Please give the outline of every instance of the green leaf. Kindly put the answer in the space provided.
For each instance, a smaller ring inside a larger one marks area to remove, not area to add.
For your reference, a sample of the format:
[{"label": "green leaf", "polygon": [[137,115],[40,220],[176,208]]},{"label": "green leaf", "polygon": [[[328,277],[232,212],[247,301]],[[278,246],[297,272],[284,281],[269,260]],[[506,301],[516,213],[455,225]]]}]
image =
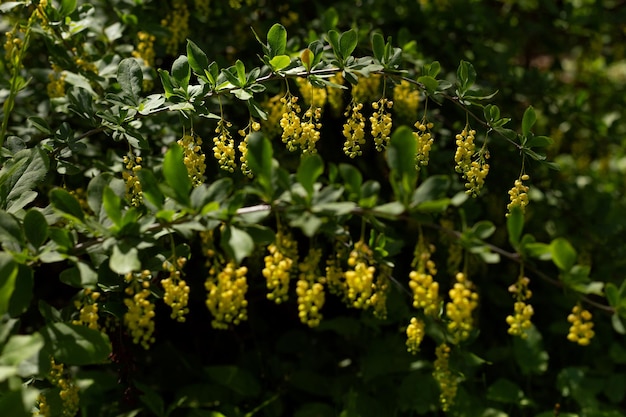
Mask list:
[{"label": "green leaf", "polygon": [[147,169],[143,169],[136,172],[141,184],[141,186],[143,199],[154,206],[155,212],[163,208],[164,196],[160,189],[156,178],[151,170]]},{"label": "green leaf", "polygon": [[191,74],[191,70],[186,56],[181,55],[173,62],[172,66],[171,75],[176,84],[180,87],[185,91],[187,91]]},{"label": "green leaf", "polygon": [[19,151],[10,159],[5,162],[0,170],[0,209],[5,209],[10,213],[14,213],[20,210],[35,199],[38,193],[32,190],[43,180],[47,173],[49,168],[49,159],[45,151],[39,148],[33,148]]},{"label": "green leaf", "polygon": [[415,167],[416,141],[414,136],[410,128],[406,126],[400,126],[393,134],[386,154],[388,164],[391,170],[390,175],[390,182],[397,200],[407,206],[415,187],[417,179],[417,171]]},{"label": "green leaf", "polygon": [[437,200],[444,196],[449,188],[451,182],[449,177],[444,175],[435,175],[429,177],[420,184],[415,190],[412,196],[411,205],[413,207],[419,206],[427,202]]},{"label": "green leaf", "polygon": [[555,142],[552,138],[545,136],[534,136],[524,145],[530,148],[535,147],[546,147],[551,145]]},{"label": "green leaf", "polygon": [[37,333],[26,335],[12,335],[2,350],[0,357],[0,365],[9,366],[17,366],[24,361],[38,354],[41,349],[44,345],[44,341],[41,334]]},{"label": "green leaf", "polygon": [[460,96],[463,96],[470,88],[474,83],[476,78],[476,71],[471,63],[463,60],[462,59],[457,70],[457,82],[458,92]]},{"label": "green leaf", "polygon": [[513,351],[516,362],[524,375],[541,374],[547,370],[549,357],[548,353],[544,350],[541,335],[534,326],[527,330],[527,338],[523,339],[518,337],[513,338]]},{"label": "green leaf", "polygon": [[361,173],[355,166],[351,164],[341,163],[338,167],[341,176],[343,180],[343,185],[345,189],[348,193],[348,199],[354,201],[358,201],[360,197],[361,193],[361,187],[363,182],[363,178]]},{"label": "green leaf", "polygon": [[50,191],[50,201],[54,208],[62,212],[66,217],[83,222],[84,220],[84,213],[77,199],[65,189],[60,188],[56,188]]},{"label": "green leaf", "polygon": [[270,59],[278,55],[284,55],[285,53],[287,41],[287,32],[284,26],[280,24],[276,23],[270,29],[267,34],[268,47],[269,51],[269,57]]},{"label": "green leaf", "polygon": [[221,241],[221,246],[236,263],[240,264],[242,260],[251,254],[254,249],[254,242],[251,236],[246,232],[232,225],[227,225],[222,232]]},{"label": "green leaf", "polygon": [[379,62],[383,62],[384,55],[385,49],[385,42],[383,36],[378,32],[374,32],[371,39],[372,47],[374,56]]},{"label": "green leaf", "polygon": [[496,227],[492,222],[487,220],[483,220],[476,223],[472,226],[472,231],[475,236],[480,239],[486,239],[490,237],[496,231]]},{"label": "green leaf", "polygon": [[383,217],[387,218],[394,219],[405,211],[405,208],[403,204],[397,201],[394,201],[377,206],[372,209],[373,214],[378,217]]},{"label": "green leaf", "polygon": [[109,261],[109,268],[116,273],[122,275],[135,271],[139,271],[141,268],[141,263],[139,259],[139,254],[138,249],[134,246],[126,244],[118,244],[113,247],[112,254]]},{"label": "green leaf", "polygon": [[570,243],[564,238],[558,238],[553,240],[550,244],[550,250],[554,264],[562,271],[570,271],[574,265],[576,260],[577,255],[576,251]]},{"label": "green leaf", "polygon": [[176,200],[182,204],[189,205],[189,193],[192,187],[191,181],[189,178],[187,169],[184,163],[182,147],[175,142],[166,153],[163,164],[163,172],[166,182],[172,189],[176,197]]},{"label": "green leaf", "polygon": [[429,94],[434,94],[437,90],[439,85],[438,81],[434,78],[430,76],[422,76],[418,77],[417,82],[423,84]]},{"label": "green leaf", "polygon": [[516,383],[504,378],[501,378],[496,380],[493,384],[488,387],[486,397],[489,400],[504,403],[515,404],[519,404],[520,400],[522,400],[524,396],[523,392]]},{"label": "green leaf", "polygon": [[188,62],[190,66],[195,73],[200,76],[205,76],[205,70],[208,69],[209,63],[207,55],[203,52],[201,48],[193,42],[187,38],[187,45],[186,47]]},{"label": "green leaf", "polygon": [[121,227],[122,219],[122,214],[121,199],[108,185],[103,189],[102,200],[104,210],[108,217],[118,228]]},{"label": "green leaf", "polygon": [[238,59],[235,64],[235,66],[237,77],[239,81],[239,86],[244,86],[246,83],[246,76],[245,67],[244,63],[240,60]]},{"label": "green leaf", "polygon": [[28,265],[18,264],[14,289],[9,302],[8,312],[11,317],[18,317],[27,311],[33,298],[34,278],[34,271]]},{"label": "green leaf", "polygon": [[318,177],[323,173],[324,167],[324,163],[321,157],[317,154],[312,154],[302,158],[296,174],[296,179],[303,187],[307,192],[310,197],[313,193],[313,186]]},{"label": "green leaf", "polygon": [[117,74],[117,78],[123,93],[128,97],[132,99],[135,105],[138,105],[143,85],[143,74],[139,64],[135,58],[125,58],[120,62]]},{"label": "green leaf", "polygon": [[50,351],[56,360],[67,365],[81,365],[98,364],[104,362],[111,352],[111,344],[107,335],[97,330],[91,329],[85,326],[66,323],[53,323],[46,326],[40,330],[44,340],[46,348]]},{"label": "green leaf", "polygon": [[245,369],[234,366],[224,365],[222,366],[213,366],[204,368],[204,371],[210,379],[242,396],[249,397],[255,397],[261,394],[261,385],[254,375]]},{"label": "green leaf", "polygon": [[616,308],[621,302],[620,295],[618,290],[614,283],[606,283],[606,284],[604,288],[604,293],[610,306],[614,308]]},{"label": "green leaf", "polygon": [[4,243],[12,242],[18,246],[20,246],[24,243],[23,231],[17,219],[12,215],[4,211],[0,210],[0,238],[2,238],[1,242]]},{"label": "green leaf", "polygon": [[43,133],[48,135],[52,135],[53,133],[52,129],[51,128],[46,120],[38,116],[30,116],[29,118],[28,116],[28,121],[38,130]]},{"label": "green leaf", "polygon": [[355,29],[351,29],[345,32],[340,35],[339,40],[339,51],[344,60],[352,54],[358,43],[358,35]]},{"label": "green leaf", "polygon": [[511,210],[507,218],[507,229],[509,238],[509,242],[514,249],[519,250],[519,246],[524,224],[524,217],[523,210],[518,206],[514,206]]},{"label": "green leaf", "polygon": [[0,252],[0,317],[9,310],[9,304],[15,288],[15,285],[18,274],[18,265],[14,260],[12,256],[5,252]]},{"label": "green leaf", "polygon": [[287,55],[278,55],[274,57],[269,61],[269,62],[274,72],[279,71],[289,66],[291,62],[291,58]]},{"label": "green leaf", "polygon": [[536,114],[533,107],[529,106],[525,111],[522,120],[522,133],[525,137],[530,135],[532,126],[536,123]]},{"label": "green leaf", "polygon": [[26,212],[23,220],[24,226],[24,232],[27,239],[35,248],[39,248],[46,240],[48,236],[48,225],[46,219],[40,211],[36,209],[31,209]]},{"label": "green leaf", "polygon": [[162,417],[166,416],[165,409],[165,405],[162,396],[147,385],[141,383],[135,380],[134,383],[141,392],[140,399],[152,413],[155,417]]},{"label": "green leaf", "polygon": [[273,193],[272,180],[272,164],[273,150],[270,142],[261,132],[253,132],[248,139],[248,164],[256,180],[257,180],[264,190],[266,199],[271,199]]},{"label": "green leaf", "polygon": [[87,264],[83,262],[77,262],[76,266],[66,269],[60,273],[59,278],[61,282],[76,288],[93,288],[97,285],[98,279],[97,273]]},{"label": "green leaf", "polygon": [[328,41],[332,48],[336,56],[340,59],[342,59],[342,56],[340,55],[339,40],[339,34],[338,32],[334,30],[330,30],[327,37]]},{"label": "green leaf", "polygon": [[19,417],[33,417],[33,409],[39,394],[39,390],[21,384],[18,389],[3,393],[3,395],[0,399],[0,415],[4,416]]},{"label": "green leaf", "polygon": [[60,15],[64,18],[69,15],[76,9],[77,5],[77,0],[61,0],[61,2],[60,6],[58,10]]}]

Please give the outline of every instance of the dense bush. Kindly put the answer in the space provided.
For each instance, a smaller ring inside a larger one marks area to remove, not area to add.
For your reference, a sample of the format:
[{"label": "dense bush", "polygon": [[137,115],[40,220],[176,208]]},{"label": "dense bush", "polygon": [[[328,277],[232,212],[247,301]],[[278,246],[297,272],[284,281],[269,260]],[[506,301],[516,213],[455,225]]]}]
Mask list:
[{"label": "dense bush", "polygon": [[1,68],[2,124],[0,130],[0,416],[360,416],[398,415],[529,416],[621,416],[626,393],[624,325],[626,315],[625,248],[621,240],[626,224],[624,125],[620,118],[626,77],[622,23],[626,13],[619,1],[360,1],[350,2],[180,1],[43,1],[0,2],[5,40]]}]

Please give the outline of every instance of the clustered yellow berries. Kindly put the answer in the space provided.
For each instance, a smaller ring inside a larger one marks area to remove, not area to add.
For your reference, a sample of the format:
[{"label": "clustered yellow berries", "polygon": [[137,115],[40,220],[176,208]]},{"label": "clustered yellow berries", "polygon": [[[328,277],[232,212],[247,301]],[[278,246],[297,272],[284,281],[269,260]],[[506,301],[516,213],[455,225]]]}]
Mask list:
[{"label": "clustered yellow berries", "polygon": [[189,31],[189,20],[190,14],[188,9],[186,0],[172,0],[171,9],[166,17],[161,22],[161,26],[170,29],[170,36],[164,38],[166,49],[166,53],[170,55],[176,55],[179,44],[182,42],[188,37]]},{"label": "clustered yellow berries", "polygon": [[[50,370],[47,378],[53,386],[59,390],[59,395],[62,405],[61,417],[73,417],[79,412],[79,388],[70,379],[66,374],[62,363],[57,364],[53,358],[50,359]],[[46,416],[51,416],[52,412],[49,405],[46,396],[42,392],[37,401],[38,410],[35,415]]]},{"label": "clustered yellow berries", "polygon": [[373,293],[369,301],[370,306],[373,308],[373,313],[375,317],[383,320],[387,318],[387,297],[392,269],[390,265],[383,263],[381,263],[377,274],[376,275],[373,289]]},{"label": "clustered yellow berries", "polygon": [[237,267],[234,261],[229,261],[221,270],[217,271],[218,266],[214,266],[209,272],[209,276],[205,282],[205,286],[207,293],[206,305],[213,316],[212,326],[217,329],[227,329],[229,324],[237,325],[242,321],[247,320],[247,307],[248,303],[245,297],[248,289],[246,274],[248,270],[246,266]]},{"label": "clustered yellow berries", "polygon": [[372,251],[364,241],[360,240],[354,244],[354,249],[349,253],[348,265],[351,269],[344,272],[345,281],[347,290],[347,300],[355,308],[365,309],[369,307],[371,302],[370,299],[375,290],[374,282],[375,266],[369,264],[372,257]]},{"label": "clustered yellow berries", "polygon": [[477,196],[484,185],[489,169],[489,165],[486,161],[489,157],[489,153],[483,149],[478,153],[478,157],[474,159],[476,152],[475,139],[476,131],[467,126],[455,137],[457,148],[455,154],[455,171],[461,174],[466,181],[466,193],[473,196]]},{"label": "clustered yellow berries", "polygon": [[305,104],[308,106],[323,108],[325,106],[327,98],[327,91],[325,88],[321,88],[313,86],[307,78],[296,78],[296,83],[299,88]]},{"label": "clustered yellow berries", "polygon": [[88,288],[83,291],[81,299],[75,301],[74,304],[79,311],[79,318],[72,321],[73,324],[86,326],[92,329],[98,329],[99,309],[97,301],[101,294]]},{"label": "clustered yellow berries", "polygon": [[363,105],[362,103],[358,103],[353,101],[346,110],[344,114],[347,119],[343,126],[343,135],[345,138],[343,149],[344,153],[351,158],[362,155],[362,147],[365,143],[365,119],[361,112]]},{"label": "clustered yellow berries", "polygon": [[509,326],[508,333],[512,335],[521,337],[523,339],[527,338],[527,330],[532,326],[531,319],[534,312],[532,305],[526,303],[527,300],[531,298],[532,293],[528,287],[530,280],[526,277],[521,276],[518,280],[517,283],[509,287],[509,292],[513,293],[516,299],[514,306],[514,314],[506,317],[506,321]]},{"label": "clustered yellow berries", "polygon": [[189,313],[188,305],[190,288],[182,277],[182,270],[187,260],[185,257],[179,257],[173,262],[165,261],[162,266],[165,271],[169,272],[169,276],[161,280],[161,284],[164,289],[164,294],[163,299],[165,304],[171,307],[172,311],[170,317],[180,322],[185,322],[185,315]]},{"label": "clustered yellow berries", "polygon": [[474,291],[472,282],[468,279],[464,273],[458,272],[455,277],[456,281],[453,286],[449,291],[450,301],[446,303],[445,311],[446,315],[449,320],[447,328],[450,333],[453,343],[458,343],[468,338],[473,326],[473,318],[472,314],[478,305],[478,294]]},{"label": "clustered yellow berries", "polygon": [[128,285],[124,292],[131,298],[125,298],[123,303],[127,306],[127,311],[124,315],[124,323],[130,332],[133,339],[133,343],[139,344],[147,350],[155,340],[153,336],[155,328],[154,318],[155,316],[155,305],[150,299],[150,282],[152,276],[150,271],[146,270],[139,273],[129,273],[125,275],[125,280]]},{"label": "clustered yellow berries", "polygon": [[433,376],[440,388],[440,403],[443,411],[449,411],[449,410],[453,403],[457,393],[458,383],[458,378],[451,370],[449,365],[450,347],[445,343],[438,345],[435,351],[436,359],[434,362],[434,367]]},{"label": "clustered yellow berries", "polygon": [[580,304],[578,304],[573,307],[572,312],[568,315],[567,319],[571,324],[567,338],[569,341],[577,343],[582,346],[586,346],[590,344],[591,339],[594,337],[595,333],[593,330],[594,324],[592,321],[592,314],[587,310],[582,308]]},{"label": "clustered yellow berries", "polygon": [[403,79],[401,82],[395,85],[393,90],[394,112],[401,119],[407,121],[412,121],[416,118],[420,95],[419,91],[415,88],[412,85],[408,80]]},{"label": "clustered yellow berries", "polygon": [[298,266],[300,273],[296,288],[298,307],[298,315],[302,323],[312,327],[318,326],[322,318],[321,310],[325,301],[325,295],[322,282],[323,278],[318,274],[318,266],[322,254],[321,249],[312,248],[302,262]]},{"label": "clustered yellow berries", "polygon": [[253,174],[249,167],[248,162],[248,141],[251,133],[259,131],[261,127],[260,123],[255,121],[251,121],[251,122],[246,130],[242,129],[237,132],[242,137],[242,141],[238,144],[238,149],[240,153],[240,169],[243,174],[252,179]]},{"label": "clustered yellow berries", "polygon": [[125,165],[125,169],[122,174],[126,188],[126,197],[132,206],[140,206],[143,200],[141,184],[137,175],[137,173],[141,168],[142,158],[138,156],[123,156],[123,162]]},{"label": "clustered yellow berries", "polygon": [[392,125],[392,120],[391,115],[387,110],[392,108],[394,102],[384,97],[372,103],[372,107],[375,111],[369,119],[371,124],[371,133],[374,138],[374,143],[377,151],[381,151],[386,148],[390,140],[390,136]]},{"label": "clustered yellow berries", "polygon": [[214,156],[217,161],[220,168],[231,173],[234,171],[236,165],[235,160],[235,150],[234,141],[228,128],[232,127],[232,123],[228,122],[221,118],[218,122],[215,131],[216,135],[213,139],[214,146],[213,148]]},{"label": "clustered yellow berries", "polygon": [[55,64],[52,64],[52,71],[48,75],[48,80],[47,91],[48,95],[51,99],[54,98],[65,97],[65,84],[66,74],[61,67]]},{"label": "clustered yellow berries", "polygon": [[421,166],[426,166],[429,162],[429,156],[434,140],[431,130],[434,126],[432,122],[427,122],[425,118],[421,121],[418,121],[413,125],[417,128],[417,132],[413,132],[414,138],[415,136],[417,146],[416,161],[416,168],[419,170]]},{"label": "clustered yellow berries", "polygon": [[176,142],[182,147],[184,158],[183,160],[188,172],[188,175],[194,187],[203,183],[204,173],[206,169],[205,160],[205,155],[203,152],[201,147],[202,143],[202,139],[196,135],[190,134],[186,134]]},{"label": "clustered yellow berries", "polygon": [[414,269],[409,274],[410,279],[409,284],[413,294],[413,307],[423,309],[425,314],[430,315],[436,314],[439,308],[439,284],[433,278],[437,271],[434,261],[431,259],[431,255],[434,250],[434,245],[427,246],[424,242],[421,235],[415,250],[415,255],[412,264]]},{"label": "clustered yellow berries", "polygon": [[419,351],[419,347],[424,337],[425,333],[425,325],[423,321],[416,318],[417,317],[411,317],[410,323],[407,327],[406,332],[407,339],[406,343],[408,352],[414,354],[415,354]]},{"label": "clustered yellow berries", "polygon": [[321,108],[311,106],[300,119],[301,108],[298,104],[298,97],[288,94],[280,99],[284,106],[282,116],[279,123],[282,129],[281,140],[286,144],[288,151],[294,151],[300,148],[303,154],[309,154],[316,153],[316,144],[320,137],[319,129],[321,128]]},{"label": "clustered yellow berries", "polygon": [[288,299],[289,284],[291,276],[291,271],[295,265],[296,260],[298,255],[297,250],[297,243],[288,233],[284,233],[279,230],[276,236],[276,242],[269,245],[267,249],[269,253],[264,259],[265,267],[263,268],[262,273],[266,280],[266,284],[268,291],[267,298],[278,304],[282,303]]},{"label": "clustered yellow berries", "polygon": [[529,187],[522,182],[524,181],[528,181],[530,178],[528,174],[522,174],[519,178],[515,180],[514,185],[508,192],[510,197],[510,201],[507,207],[507,216],[509,216],[514,207],[520,207],[523,212],[528,204],[529,200],[528,195]]}]

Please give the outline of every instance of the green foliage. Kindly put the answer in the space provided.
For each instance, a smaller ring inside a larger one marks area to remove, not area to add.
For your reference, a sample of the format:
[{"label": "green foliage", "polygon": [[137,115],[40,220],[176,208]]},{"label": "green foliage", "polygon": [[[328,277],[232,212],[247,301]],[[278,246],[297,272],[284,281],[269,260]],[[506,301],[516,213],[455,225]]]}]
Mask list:
[{"label": "green foliage", "polygon": [[[276,8],[252,0],[208,3],[200,1],[25,1],[0,3],[5,46],[0,62],[0,92],[4,100],[0,135],[0,415],[222,417],[431,415],[486,416],[610,416],[623,414],[626,381],[618,370],[626,361],[622,346],[626,320],[624,151],[623,88],[625,53],[619,24],[626,16],[609,2],[453,1],[327,2],[287,2]],[[470,149],[462,176],[454,172],[458,148]],[[472,183],[481,170],[490,171],[479,194]],[[471,147],[456,136],[464,129],[474,131]],[[415,356],[406,351],[407,340],[419,336]],[[517,337],[506,333],[517,319],[524,330]]]}]

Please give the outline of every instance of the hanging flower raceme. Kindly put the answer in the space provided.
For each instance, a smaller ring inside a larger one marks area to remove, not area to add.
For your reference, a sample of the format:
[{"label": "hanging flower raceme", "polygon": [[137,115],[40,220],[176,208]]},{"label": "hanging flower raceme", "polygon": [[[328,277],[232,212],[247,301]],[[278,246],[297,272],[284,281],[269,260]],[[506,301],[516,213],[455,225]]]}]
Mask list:
[{"label": "hanging flower raceme", "polygon": [[145,270],[139,273],[135,273],[131,272],[125,275],[125,281],[127,285],[125,292],[129,297],[124,298],[124,303],[127,307],[127,311],[124,315],[124,323],[130,332],[133,339],[133,343],[138,344],[148,350],[155,339],[153,335],[155,328],[154,318],[155,316],[155,305],[150,299],[150,283],[152,276],[150,271]]},{"label": "hanging flower raceme", "polygon": [[416,308],[422,308],[425,314],[430,315],[436,314],[439,309],[439,284],[433,278],[437,271],[434,261],[431,259],[431,255],[434,251],[434,245],[426,245],[421,234],[415,249],[414,258],[412,262],[413,269],[409,274],[409,285],[413,294],[413,306]]},{"label": "hanging flower raceme", "polygon": [[408,326],[406,330],[407,342],[406,340],[407,349],[409,353],[415,354],[419,351],[419,347],[424,337],[425,333],[425,325],[423,321],[416,318],[417,317],[412,317]]},{"label": "hanging flower raceme", "polygon": [[429,161],[429,156],[432,145],[434,142],[434,137],[430,130],[434,127],[433,123],[429,122],[428,123],[425,118],[420,121],[416,122],[414,126],[417,128],[417,132],[413,132],[417,144],[416,163],[416,169],[420,170],[420,167],[428,165]]},{"label": "hanging flower raceme", "polygon": [[281,123],[285,109],[286,102],[283,102],[284,95],[278,94],[264,100],[261,104],[261,106],[265,111],[267,115],[267,119],[261,123],[262,130],[270,137],[278,136],[283,131]]},{"label": "hanging flower raceme", "polygon": [[371,133],[374,138],[375,149],[380,152],[386,148],[389,143],[392,124],[391,114],[387,111],[393,107],[393,102],[384,97],[375,102],[372,103],[372,107],[375,111],[369,119],[371,124]]},{"label": "hanging flower raceme", "polygon": [[468,280],[464,273],[458,272],[455,277],[456,281],[449,292],[450,300],[445,306],[446,315],[449,320],[447,327],[450,333],[453,343],[458,343],[468,338],[473,327],[474,322],[473,315],[473,311],[478,307],[478,294],[474,291],[472,282]]},{"label": "hanging flower raceme", "polygon": [[73,417],[79,412],[79,389],[77,385],[73,383],[71,379],[65,370],[63,363],[56,363],[53,357],[50,360],[50,369],[47,378],[55,389],[53,390],[46,390],[40,394],[37,400],[37,407],[38,411],[33,415],[42,416],[51,416],[52,412],[50,405],[50,400],[49,396],[56,394],[56,390],[58,390],[58,395],[61,401],[60,406],[61,410],[60,414],[55,414],[55,416],[66,417]]},{"label": "hanging flower raceme", "polygon": [[567,319],[571,324],[567,337],[569,341],[576,343],[582,346],[586,346],[590,344],[591,339],[594,337],[595,333],[593,330],[594,324],[592,320],[592,314],[587,310],[582,308],[582,307],[579,303],[573,307],[572,312],[568,315]]},{"label": "hanging flower raceme", "polygon": [[398,118],[404,121],[413,121],[417,116],[417,111],[419,104],[420,93],[414,85],[407,80],[403,79],[401,82],[395,85],[393,91],[394,111]]},{"label": "hanging flower raceme", "polygon": [[298,315],[302,323],[306,324],[310,327],[316,327],[320,322],[322,318],[321,309],[323,307],[325,300],[324,288],[322,283],[323,279],[318,272],[320,262],[322,253],[321,249],[309,249],[309,252],[302,262],[299,263],[298,268],[300,272],[296,288],[296,293],[298,297]]},{"label": "hanging flower raceme", "polygon": [[206,169],[205,160],[205,155],[201,148],[202,140],[200,137],[193,134],[186,134],[176,142],[183,148],[184,163],[187,169],[189,177],[194,187],[203,183],[204,179],[204,174]]},{"label": "hanging flower raceme", "polygon": [[310,81],[306,78],[296,78],[296,83],[304,100],[304,103],[308,106],[319,108],[321,109],[325,106],[327,99],[327,91],[325,88],[321,88],[313,86]]},{"label": "hanging flower raceme", "polygon": [[343,149],[344,153],[351,158],[362,155],[362,148],[366,141],[365,138],[365,119],[361,112],[364,104],[352,101],[346,110],[344,114],[347,119],[343,126],[343,135],[345,138]]},{"label": "hanging flower raceme", "polygon": [[526,277],[521,276],[515,284],[509,287],[509,292],[513,293],[516,300],[514,304],[514,314],[506,317],[506,321],[509,326],[508,333],[512,335],[521,337],[523,339],[527,338],[527,330],[532,326],[531,319],[534,312],[532,305],[531,305],[526,302],[531,298],[532,293],[528,287],[530,280]]},{"label": "hanging flower raceme", "polygon": [[261,272],[265,278],[268,291],[267,298],[278,304],[282,303],[288,299],[289,284],[291,277],[291,273],[296,263],[298,254],[297,247],[297,243],[292,237],[290,233],[279,230],[276,236],[276,241],[267,247],[269,254],[265,256],[264,260],[265,266]]},{"label": "hanging flower raceme", "polygon": [[185,317],[189,312],[188,305],[190,288],[182,277],[182,270],[188,258],[183,257],[178,257],[174,262],[166,261],[162,264],[163,269],[169,273],[168,277],[161,280],[161,284],[165,292],[163,298],[164,301],[172,310],[170,317],[180,322],[185,322]]},{"label": "hanging flower raceme", "polygon": [[450,353],[451,349],[446,343],[438,345],[435,351],[436,359],[434,362],[434,367],[433,376],[440,388],[440,404],[443,411],[448,411],[454,402],[457,394],[458,382],[458,377],[451,371],[449,364]]},{"label": "hanging flower raceme", "polygon": [[248,141],[251,133],[259,131],[261,127],[260,123],[255,121],[251,121],[247,129],[242,129],[237,132],[242,138],[242,139],[238,146],[238,149],[240,153],[240,169],[243,174],[252,179],[253,175],[248,163]]},{"label": "hanging flower raceme", "polygon": [[489,153],[484,147],[477,154],[476,150],[475,139],[476,132],[467,125],[455,138],[457,148],[455,154],[455,170],[462,175],[466,182],[465,186],[467,194],[476,197],[480,192],[484,185],[486,177],[489,171],[489,165],[486,160],[489,159]]},{"label": "hanging flower raceme", "polygon": [[352,86],[352,98],[355,102],[359,102],[363,103],[367,102],[371,102],[379,96],[380,86],[382,78],[381,74],[372,74],[368,77],[359,77],[357,84]]},{"label": "hanging flower raceme", "polygon": [[234,141],[228,128],[232,127],[232,124],[221,118],[218,122],[215,132],[217,134],[213,139],[214,146],[213,148],[214,156],[217,161],[220,168],[231,173],[234,171],[236,165],[235,160],[235,148]]},{"label": "hanging flower raceme", "polygon": [[167,16],[161,22],[161,26],[170,30],[170,36],[164,37],[166,48],[166,53],[169,55],[175,55],[178,50],[178,46],[189,36],[189,19],[190,15],[186,0],[171,0],[171,8]]},{"label": "hanging flower raceme", "polygon": [[527,181],[531,178],[526,174],[522,174],[516,181],[515,179],[514,185],[508,192],[510,198],[510,202],[507,206],[507,212],[506,216],[508,217],[513,209],[517,207],[521,208],[522,212],[524,212],[527,205],[528,205],[529,201],[528,195],[529,187],[522,182]]},{"label": "hanging flower raceme", "polygon": [[213,316],[212,326],[217,329],[227,329],[230,323],[236,325],[243,321],[247,320],[247,304],[246,295],[248,288],[247,280],[246,276],[248,271],[247,267],[243,266],[237,267],[234,261],[230,261],[221,269],[219,264],[214,264],[209,272],[209,276],[205,282],[205,287],[207,291],[206,305]]},{"label": "hanging flower raceme", "polygon": [[79,315],[78,319],[73,320],[72,323],[78,325],[83,325],[96,330],[100,327],[98,326],[99,314],[99,308],[97,300],[100,298],[100,293],[87,288],[83,291],[82,296],[74,302],[75,306],[79,311]]},{"label": "hanging flower raceme", "polygon": [[376,269],[374,265],[370,264],[373,255],[371,250],[365,242],[361,240],[354,244],[354,248],[350,253],[348,260],[348,265],[351,269],[345,271],[344,274],[347,290],[347,298],[349,303],[356,308],[365,309],[369,307],[371,302],[370,299],[375,290],[374,281],[374,276]]},{"label": "hanging flower raceme", "polygon": [[52,64],[52,69],[48,76],[49,81],[47,87],[47,91],[48,95],[51,99],[65,96],[65,86],[66,74],[61,67],[55,64]]},{"label": "hanging flower raceme", "polygon": [[126,197],[132,206],[137,206],[141,205],[143,201],[141,184],[137,175],[137,173],[141,168],[142,158],[139,156],[123,156],[123,162],[125,165],[125,169],[122,174],[126,187]]}]

